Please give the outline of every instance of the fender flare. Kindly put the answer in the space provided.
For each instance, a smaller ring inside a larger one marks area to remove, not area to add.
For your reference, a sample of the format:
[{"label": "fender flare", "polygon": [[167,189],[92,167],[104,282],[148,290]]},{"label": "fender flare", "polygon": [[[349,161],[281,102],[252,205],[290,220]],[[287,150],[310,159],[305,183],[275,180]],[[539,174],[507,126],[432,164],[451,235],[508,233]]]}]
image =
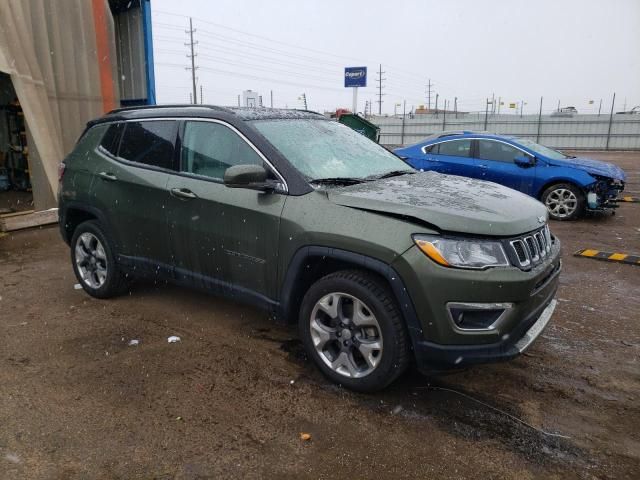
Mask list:
[{"label": "fender flare", "polygon": [[109,236],[113,239],[117,246],[119,243],[117,238],[115,238],[114,230],[113,230],[106,216],[100,209],[80,202],[72,201],[65,201],[64,204],[59,207],[59,228],[64,241],[68,244],[71,240],[71,237],[67,233],[66,224],[67,218],[67,214],[70,209],[84,212],[90,214],[96,218],[108,231]]},{"label": "fender flare", "polygon": [[374,258],[365,255],[331,247],[317,246],[306,246],[298,249],[292,258],[287,269],[279,294],[280,301],[277,314],[279,318],[286,320],[291,319],[297,312],[293,294],[295,288],[303,272],[305,262],[310,258],[324,257],[346,262],[376,273],[383,277],[388,283],[395,297],[404,319],[413,348],[419,342],[424,340],[423,330],[419,320],[412,300],[401,277],[391,265]]}]

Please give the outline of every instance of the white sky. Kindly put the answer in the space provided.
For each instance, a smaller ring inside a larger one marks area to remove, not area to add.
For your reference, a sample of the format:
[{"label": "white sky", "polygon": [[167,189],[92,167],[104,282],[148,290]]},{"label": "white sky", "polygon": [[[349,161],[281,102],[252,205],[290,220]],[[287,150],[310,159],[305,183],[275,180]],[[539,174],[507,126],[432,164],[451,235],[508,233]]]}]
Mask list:
[{"label": "white sky", "polygon": [[359,111],[363,111],[365,100],[376,101],[376,72],[381,62],[385,72],[383,113],[393,113],[395,104],[407,100],[407,109],[426,103],[425,89],[428,77],[435,85],[433,93],[451,102],[457,95],[459,110],[484,110],[485,98],[494,94],[505,102],[502,112],[507,114],[509,102],[526,101],[524,113],[538,113],[540,95],[544,97],[543,112],[553,111],[558,104],[576,106],[580,113],[596,113],[603,98],[602,112],[610,111],[612,93],[616,92],[616,111],[640,105],[640,0],[439,0],[269,0],[152,0],[152,5],[157,97],[159,103],[188,102],[191,85],[186,46],[189,15],[193,17],[197,45],[198,87],[202,84],[205,104],[237,105],[237,95],[247,88],[261,93],[266,106],[272,89],[275,107],[302,108],[301,93],[306,93],[309,109],[320,111],[351,106],[352,91],[343,87],[344,66],[368,66],[368,87],[359,89]]}]

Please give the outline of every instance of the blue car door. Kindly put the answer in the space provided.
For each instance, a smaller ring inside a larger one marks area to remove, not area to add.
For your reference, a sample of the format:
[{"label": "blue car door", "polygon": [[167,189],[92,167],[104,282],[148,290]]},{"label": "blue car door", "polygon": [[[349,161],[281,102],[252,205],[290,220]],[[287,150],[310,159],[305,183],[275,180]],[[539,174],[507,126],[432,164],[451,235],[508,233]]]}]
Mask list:
[{"label": "blue car door", "polygon": [[471,155],[471,139],[459,139],[457,140],[447,140],[433,145],[425,149],[425,156],[426,164],[425,169],[437,171],[443,173],[471,177],[477,177],[478,173],[477,164],[476,160]]},{"label": "blue car door", "polygon": [[[478,139],[475,150],[479,169],[481,173],[480,178],[506,186],[530,195],[534,194],[533,189],[536,173],[536,167],[534,162],[532,156],[513,146],[503,142],[489,139]],[[531,165],[524,165],[515,162],[516,157],[528,157],[532,159]]]}]

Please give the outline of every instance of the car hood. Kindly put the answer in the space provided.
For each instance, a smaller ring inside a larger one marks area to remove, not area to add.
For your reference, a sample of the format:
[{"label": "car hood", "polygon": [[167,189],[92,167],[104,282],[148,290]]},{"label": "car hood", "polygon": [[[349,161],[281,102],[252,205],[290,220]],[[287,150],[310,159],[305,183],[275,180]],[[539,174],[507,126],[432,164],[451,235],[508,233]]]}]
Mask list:
[{"label": "car hood", "polygon": [[546,160],[551,165],[565,167],[576,168],[585,171],[590,174],[602,176],[611,178],[615,180],[626,181],[626,174],[621,168],[616,165],[607,162],[581,157],[576,157],[563,160]]},{"label": "car hood", "polygon": [[532,198],[519,192],[491,182],[456,176],[452,176],[430,171],[337,188],[329,189],[327,193],[330,200],[339,205],[403,217],[409,217],[434,226],[442,231],[481,235],[512,236],[531,231],[542,226],[547,221],[547,211],[543,204]]}]

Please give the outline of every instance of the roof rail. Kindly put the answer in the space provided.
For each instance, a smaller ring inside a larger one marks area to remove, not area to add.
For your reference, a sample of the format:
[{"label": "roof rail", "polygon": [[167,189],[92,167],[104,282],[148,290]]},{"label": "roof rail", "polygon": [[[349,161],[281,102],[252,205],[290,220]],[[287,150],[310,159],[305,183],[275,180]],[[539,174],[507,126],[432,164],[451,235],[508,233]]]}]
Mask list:
[{"label": "roof rail", "polygon": [[215,105],[193,104],[162,104],[160,105],[151,105],[131,106],[118,108],[107,112],[107,115],[129,111],[142,110],[152,109],[175,108],[205,108],[217,110],[228,110],[224,107],[216,106]]}]

